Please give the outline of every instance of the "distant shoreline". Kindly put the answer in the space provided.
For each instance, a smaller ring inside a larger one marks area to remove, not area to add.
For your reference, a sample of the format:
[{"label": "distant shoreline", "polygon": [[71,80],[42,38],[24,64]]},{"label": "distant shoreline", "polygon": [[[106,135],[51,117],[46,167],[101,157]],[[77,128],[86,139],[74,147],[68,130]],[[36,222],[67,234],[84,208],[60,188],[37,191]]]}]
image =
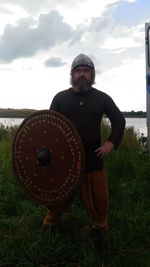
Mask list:
[{"label": "distant shoreline", "polygon": [[34,113],[39,111],[40,110],[30,109],[13,109],[7,108],[9,109],[4,109],[0,108],[0,117],[3,118],[25,118]]},{"label": "distant shoreline", "polygon": [[[34,113],[39,111],[41,110],[29,109],[9,109],[11,108],[6,109],[0,108],[0,117],[3,118],[25,118]],[[146,118],[146,112],[142,111],[132,111],[126,112],[127,111],[123,112],[124,116],[127,118]]]}]

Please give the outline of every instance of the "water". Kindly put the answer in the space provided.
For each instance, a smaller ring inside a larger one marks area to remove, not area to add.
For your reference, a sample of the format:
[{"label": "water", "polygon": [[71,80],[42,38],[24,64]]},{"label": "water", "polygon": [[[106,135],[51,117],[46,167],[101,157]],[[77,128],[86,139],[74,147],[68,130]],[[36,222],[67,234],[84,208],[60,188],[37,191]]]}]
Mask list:
[{"label": "water", "polygon": [[8,126],[8,127],[17,125],[17,126],[21,124],[21,122],[25,119],[21,118],[0,118],[0,125],[2,125],[6,127]]},{"label": "water", "polygon": [[[139,134],[143,133],[145,137],[146,135],[147,137],[147,135],[146,118],[126,118],[126,127],[134,127],[135,130],[139,132]],[[13,126],[17,125],[17,126],[21,124],[21,122],[25,119],[21,118],[0,118],[0,125],[4,125],[6,127]]]},{"label": "water", "polygon": [[[147,129],[146,122],[146,118],[126,118],[126,128],[131,127],[133,127],[135,131],[139,133],[139,135],[144,134],[144,136],[147,136]],[[109,121],[106,117],[106,119],[108,122],[109,124]]]},{"label": "water", "polygon": [[139,134],[142,134],[143,132],[144,136],[147,136],[147,129],[146,122],[146,118],[126,118],[126,127],[134,127],[135,130],[139,132]]}]

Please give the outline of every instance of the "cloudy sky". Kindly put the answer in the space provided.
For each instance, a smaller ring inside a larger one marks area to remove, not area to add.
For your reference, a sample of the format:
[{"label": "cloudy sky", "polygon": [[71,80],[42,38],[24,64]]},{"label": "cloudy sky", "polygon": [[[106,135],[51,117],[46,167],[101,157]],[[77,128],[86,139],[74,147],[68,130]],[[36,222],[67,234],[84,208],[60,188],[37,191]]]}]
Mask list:
[{"label": "cloudy sky", "polygon": [[81,53],[85,53],[91,57],[95,64],[96,70],[96,82],[95,87],[107,93],[111,96],[122,111],[139,110],[146,110],[145,68],[145,22],[150,22],[150,0],[144,0],[72,0],[0,0],[0,83],[1,87],[0,108],[25,108],[48,109],[53,97],[56,93],[69,87],[70,85],[70,66],[75,56]]}]

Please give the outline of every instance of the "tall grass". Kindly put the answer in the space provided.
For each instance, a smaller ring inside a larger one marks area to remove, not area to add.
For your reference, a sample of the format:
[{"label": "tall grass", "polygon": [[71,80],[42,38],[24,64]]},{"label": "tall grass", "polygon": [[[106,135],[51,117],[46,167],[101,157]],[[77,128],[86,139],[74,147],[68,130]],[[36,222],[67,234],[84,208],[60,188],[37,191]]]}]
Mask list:
[{"label": "tall grass", "polygon": [[[149,210],[150,204],[150,156],[143,152],[146,148],[139,143],[139,137],[133,128],[126,129],[122,143],[119,149],[115,151],[105,159],[105,164],[107,168],[110,192],[110,210],[109,214],[110,230],[105,237],[105,247],[103,251],[98,253],[95,249],[94,244],[88,237],[88,226],[91,223],[84,210],[80,201],[78,191],[70,210],[63,215],[61,228],[57,231],[53,231],[50,228],[46,230],[41,226],[46,212],[46,208],[32,201],[30,197],[25,194],[13,174],[12,167],[12,156],[11,152],[12,142],[16,129],[13,127],[7,128],[1,127],[0,130],[0,217],[0,266],[7,267],[21,267],[25,266],[30,267],[54,267],[58,266],[69,267],[97,267],[101,266],[110,267],[150,267],[150,214]],[[103,129],[103,140],[107,137],[110,130],[108,125],[104,122]]]}]

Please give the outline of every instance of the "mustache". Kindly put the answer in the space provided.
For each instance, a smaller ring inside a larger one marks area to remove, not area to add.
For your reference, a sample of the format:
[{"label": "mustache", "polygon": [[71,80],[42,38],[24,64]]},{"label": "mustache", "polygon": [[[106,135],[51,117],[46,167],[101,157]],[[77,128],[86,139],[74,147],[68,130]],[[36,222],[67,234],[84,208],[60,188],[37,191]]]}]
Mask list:
[{"label": "mustache", "polygon": [[91,87],[93,83],[93,82],[92,78],[91,80],[89,80],[84,76],[79,76],[78,78],[74,78],[74,77],[72,74],[71,77],[70,82],[73,87],[76,87],[76,91],[85,91]]},{"label": "mustache", "polygon": [[89,82],[86,78],[81,76],[82,77],[80,77],[73,82],[77,85],[78,84],[89,84]]},{"label": "mustache", "polygon": [[77,81],[80,80],[78,81],[83,80],[87,81],[87,80],[84,76],[80,76],[77,80]]}]

